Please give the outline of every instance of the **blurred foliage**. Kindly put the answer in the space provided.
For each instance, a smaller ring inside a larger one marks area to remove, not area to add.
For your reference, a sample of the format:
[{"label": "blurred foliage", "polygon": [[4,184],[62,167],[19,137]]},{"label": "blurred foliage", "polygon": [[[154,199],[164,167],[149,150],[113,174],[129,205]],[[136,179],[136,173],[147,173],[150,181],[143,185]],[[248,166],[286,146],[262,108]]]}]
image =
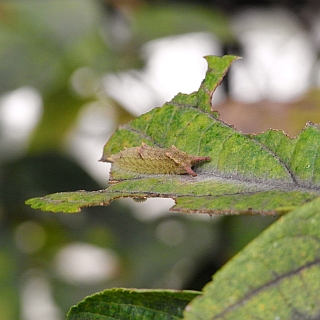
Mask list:
[{"label": "blurred foliage", "polygon": [[165,6],[142,6],[136,11],[133,26],[134,35],[137,37],[137,41],[144,42],[163,37],[170,36],[174,34],[182,34],[192,32],[206,31],[211,32],[224,44],[228,43],[232,44],[236,41],[231,30],[226,16],[221,12],[217,10],[209,10],[205,7],[199,6],[194,6],[183,4],[172,3]]},{"label": "blurred foliage", "polygon": [[[0,226],[1,248],[0,252],[1,320],[29,319],[26,314],[26,300],[20,300],[28,282],[34,274],[43,276],[49,284],[55,302],[64,315],[71,305],[91,293],[113,286],[156,287],[200,289],[209,279],[214,271],[227,261],[234,252],[244,246],[248,240],[272,222],[273,218],[251,219],[249,234],[242,220],[226,218],[222,220],[198,220],[178,215],[168,215],[149,221],[140,221],[133,213],[131,208],[123,204],[112,205],[107,208],[90,208],[77,215],[68,215],[36,212],[24,205],[25,199],[59,191],[71,191],[81,189],[93,190],[101,188],[68,153],[65,142],[68,135],[77,122],[79,113],[87,102],[99,101],[106,106],[107,112],[123,115],[127,120],[131,115],[113,100],[108,107],[105,102],[106,97],[101,93],[99,79],[107,72],[122,70],[143,65],[138,51],[143,43],[155,37],[200,30],[214,32],[223,41],[228,30],[227,21],[221,14],[197,7],[186,6],[160,9],[144,6],[135,18],[133,11],[126,23],[133,36],[126,41],[120,43],[112,32],[116,20],[113,11],[101,1],[78,0],[24,1],[13,0],[0,2],[0,93],[4,94],[18,88],[28,86],[36,89],[42,97],[43,114],[28,143],[15,153],[11,153],[11,144],[3,140],[3,133],[0,129],[1,154],[0,173]],[[86,284],[67,281],[57,271],[55,261],[57,254],[67,245],[73,243],[89,243],[98,247],[111,249],[115,252],[119,262],[114,276],[98,283]],[[97,73],[97,81],[91,93],[84,95],[78,94],[71,85],[71,80],[77,70],[86,66]],[[182,241],[172,244],[168,235],[168,240],[159,237],[159,232],[167,227],[175,234],[175,226],[183,233]],[[177,25],[165,23],[167,17],[180,21]],[[112,121],[124,122],[123,118],[115,117]],[[158,23],[154,23],[153,15],[157,15]],[[243,234],[248,236],[237,238],[237,234]],[[228,236],[231,229],[233,233],[232,239]],[[202,274],[201,270],[211,270]],[[194,30],[192,20],[197,26]],[[235,241],[237,249],[233,247]]]},{"label": "blurred foliage", "polygon": [[[246,103],[229,99],[214,108],[219,112],[220,116],[225,122],[233,124],[235,127],[243,132],[250,133],[254,133],[258,134],[271,128],[281,130],[292,137],[297,136],[302,130],[307,122],[320,123],[320,90],[317,86],[310,89],[303,95],[293,101],[286,102],[266,101],[261,101],[254,103]],[[255,122],[251,120],[255,118]],[[250,117],[247,116],[249,113]]]}]

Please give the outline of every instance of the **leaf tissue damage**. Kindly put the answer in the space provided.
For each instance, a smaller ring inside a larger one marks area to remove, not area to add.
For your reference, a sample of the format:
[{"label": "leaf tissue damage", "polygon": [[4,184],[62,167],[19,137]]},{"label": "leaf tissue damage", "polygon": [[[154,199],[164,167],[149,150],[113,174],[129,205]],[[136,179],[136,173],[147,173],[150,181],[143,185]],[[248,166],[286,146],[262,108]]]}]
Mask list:
[{"label": "leaf tissue damage", "polygon": [[123,126],[119,127],[104,147],[101,161],[112,162],[110,181],[112,185],[106,189],[94,192],[83,191],[54,194],[39,198],[34,198],[27,201],[32,207],[52,211],[77,212],[83,207],[109,204],[112,200],[122,197],[140,198],[151,197],[174,198],[176,203],[172,211],[192,213],[225,214],[277,214],[287,212],[319,196],[320,190],[320,134],[319,125],[308,123],[303,131],[296,137],[292,139],[280,131],[270,130],[258,135],[249,135],[243,134],[231,126],[223,122],[212,108],[212,95],[231,65],[239,57],[233,56],[207,56],[208,69],[206,75],[197,92],[190,94],[179,94],[159,108],[154,109]]}]

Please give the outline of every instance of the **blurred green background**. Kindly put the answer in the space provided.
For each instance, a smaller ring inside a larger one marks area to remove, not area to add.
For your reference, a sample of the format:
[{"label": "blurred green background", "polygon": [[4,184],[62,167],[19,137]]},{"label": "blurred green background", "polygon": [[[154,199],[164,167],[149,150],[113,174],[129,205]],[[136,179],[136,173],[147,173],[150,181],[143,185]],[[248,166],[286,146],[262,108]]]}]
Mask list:
[{"label": "blurred green background", "polygon": [[[79,214],[55,214],[33,210],[24,204],[25,199],[59,191],[94,190],[106,188],[108,179],[108,164],[98,163],[104,144],[117,127],[138,115],[164,103],[180,91],[188,93],[198,89],[206,68],[202,55],[211,54],[237,54],[245,57],[225,81],[224,87],[218,90],[215,103],[222,116],[246,132],[262,131],[269,126],[297,133],[308,120],[319,122],[319,93],[317,88],[319,80],[317,51],[318,23],[306,26],[302,16],[298,17],[294,9],[302,7],[298,0],[290,9],[273,7],[266,1],[263,8],[256,3],[248,10],[241,1],[133,1],[53,0],[48,1],[13,0],[0,2],[0,288],[0,320],[55,320],[64,319],[68,309],[87,295],[111,287],[164,288],[201,290],[215,272],[248,242],[274,221],[275,217],[227,217],[175,214],[167,212],[174,202],[167,199],[150,199],[140,205],[130,200],[117,201],[106,207],[85,209]],[[273,41],[258,41],[263,33]],[[280,22],[277,39],[272,28]],[[315,13],[307,3],[305,11]]]}]

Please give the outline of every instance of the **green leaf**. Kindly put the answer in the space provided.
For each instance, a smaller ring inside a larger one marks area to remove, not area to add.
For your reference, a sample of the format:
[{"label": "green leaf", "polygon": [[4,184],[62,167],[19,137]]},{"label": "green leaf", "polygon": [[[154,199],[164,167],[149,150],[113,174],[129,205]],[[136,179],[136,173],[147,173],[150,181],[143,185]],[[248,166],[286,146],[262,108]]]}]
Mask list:
[{"label": "green leaf", "polygon": [[185,320],[197,319],[201,320],[212,319],[222,319],[226,320],[237,319],[319,319],[320,313],[320,217],[320,199],[318,198],[281,218],[266,230],[228,263],[215,275],[212,282],[205,286],[203,295],[195,299],[187,308],[185,314]]},{"label": "green leaf", "polygon": [[122,150],[126,147],[138,147],[143,142],[151,146],[167,148],[174,144],[178,149],[195,156],[209,156],[211,160],[196,166],[197,177],[186,175],[163,175],[138,173],[111,166],[111,182],[117,182],[105,190],[92,193],[84,192],[59,194],[27,200],[27,205],[44,210],[74,212],[79,211],[81,207],[108,204],[111,200],[121,197],[152,197],[175,198],[176,204],[171,210],[180,212],[197,213],[265,214],[270,215],[288,212],[298,206],[319,196],[320,184],[320,133],[319,126],[309,123],[299,136],[293,139],[278,131],[271,130],[256,136],[243,134],[217,117],[217,113],[212,111],[211,99],[214,92],[228,70],[232,62],[239,58],[235,56],[220,57],[210,56],[206,58],[208,65],[208,71],[198,91],[189,95],[179,94],[161,108],[156,108],[118,129],[104,147],[102,160]]},{"label": "green leaf", "polygon": [[164,319],[168,320],[181,319],[183,310],[187,304],[199,294],[199,292],[191,291],[157,290],[148,290],[110,289],[88,297],[77,305],[71,308],[67,316],[67,320],[84,320],[129,319]]}]

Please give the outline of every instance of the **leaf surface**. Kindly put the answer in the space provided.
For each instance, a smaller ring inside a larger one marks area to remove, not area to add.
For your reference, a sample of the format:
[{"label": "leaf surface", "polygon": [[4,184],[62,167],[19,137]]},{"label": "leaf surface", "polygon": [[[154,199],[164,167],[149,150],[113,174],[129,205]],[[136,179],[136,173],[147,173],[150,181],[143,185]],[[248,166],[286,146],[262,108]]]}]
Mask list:
[{"label": "leaf surface", "polygon": [[168,320],[181,319],[183,310],[188,303],[199,294],[199,292],[191,291],[157,290],[148,290],[110,289],[93,295],[88,297],[77,305],[71,308],[67,316],[67,320],[86,320],[90,319],[94,320],[119,319],[147,319]]},{"label": "leaf surface", "polygon": [[279,219],[237,255],[218,272],[213,276],[213,281],[205,286],[203,295],[195,299],[187,308],[185,314],[185,320],[197,319],[201,320],[212,319],[222,319],[226,320],[237,319],[319,319],[320,313],[320,227],[320,199],[318,198]]},{"label": "leaf surface", "polygon": [[320,184],[320,159],[319,161],[320,131],[318,125],[308,123],[304,130],[293,140],[282,132],[273,130],[257,135],[246,135],[220,120],[217,113],[212,110],[212,95],[233,62],[239,58],[235,56],[227,56],[221,57],[207,56],[208,71],[198,91],[188,95],[180,93],[169,102],[160,108],[156,108],[123,126],[118,129],[104,147],[103,159],[126,148],[141,146],[142,142],[154,147],[165,148],[175,145],[178,149],[195,156],[209,156],[211,160],[195,166],[197,177],[186,175],[166,175],[137,173],[112,166],[110,182],[115,183],[105,190],[91,193],[82,191],[73,193],[64,193],[31,199],[26,202],[34,208],[55,211],[76,212],[82,207],[108,204],[111,200],[121,197],[159,197],[175,199],[176,204],[171,210],[190,213],[271,214],[285,213],[319,196]]}]

